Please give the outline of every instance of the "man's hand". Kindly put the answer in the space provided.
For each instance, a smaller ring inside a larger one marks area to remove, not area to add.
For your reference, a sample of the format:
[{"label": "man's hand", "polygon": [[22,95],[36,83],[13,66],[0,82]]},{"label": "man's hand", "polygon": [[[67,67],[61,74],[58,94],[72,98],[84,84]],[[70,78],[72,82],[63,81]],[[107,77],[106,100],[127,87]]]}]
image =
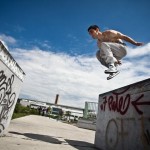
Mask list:
[{"label": "man's hand", "polygon": [[136,42],[135,45],[137,46],[141,46],[145,44],[141,42],[140,42]]}]

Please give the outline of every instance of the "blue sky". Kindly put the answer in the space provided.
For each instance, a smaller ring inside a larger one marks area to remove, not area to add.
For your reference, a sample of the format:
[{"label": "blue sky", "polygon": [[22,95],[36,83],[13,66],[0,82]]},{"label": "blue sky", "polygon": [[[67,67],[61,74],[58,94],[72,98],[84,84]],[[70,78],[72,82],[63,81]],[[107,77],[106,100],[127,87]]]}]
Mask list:
[{"label": "blue sky", "polygon": [[[0,39],[4,41],[9,48],[10,52],[20,65],[25,72],[26,76],[20,97],[24,97],[29,98],[52,102],[55,98],[55,94],[60,93],[61,103],[78,106],[82,103],[82,107],[85,101],[97,101],[98,94],[124,85],[144,79],[149,78],[149,66],[147,63],[150,57],[149,55],[150,47],[149,41],[150,37],[149,31],[150,23],[150,0],[112,0],[114,1],[108,0],[103,1],[99,0],[19,0],[1,0],[0,11]],[[87,29],[91,24],[95,24],[99,25],[102,31],[109,29],[117,30],[127,35],[140,42],[144,42],[146,46],[140,47],[135,47],[129,44],[128,55],[124,60],[124,66],[122,66],[122,73],[116,78],[111,81],[106,81],[106,75],[103,74],[104,69],[95,58],[95,54],[97,49],[96,42],[87,34]],[[139,70],[133,66],[139,62]],[[128,81],[123,81],[121,80],[128,76]],[[103,86],[98,83],[104,83]],[[80,88],[80,91],[76,90]],[[110,84],[112,85],[110,89]]]},{"label": "blue sky", "polygon": [[49,50],[52,46],[55,51],[60,51],[66,52],[72,54],[89,54],[93,52],[92,44],[87,44],[87,38],[91,39],[87,33],[87,29],[89,25],[94,24],[98,24],[102,31],[108,29],[113,29],[118,30],[126,34],[139,41],[148,42],[150,38],[149,30],[150,24],[149,17],[150,19],[150,10],[149,8],[150,4],[149,0],[143,0],[139,1],[135,0],[116,0],[112,1],[108,0],[104,1],[98,0],[54,0],[56,1],[48,0],[2,0],[0,8],[0,16],[1,24],[0,33],[12,36],[20,41],[21,46],[29,47],[35,44],[41,47],[45,44],[50,45],[50,47],[42,47]]}]

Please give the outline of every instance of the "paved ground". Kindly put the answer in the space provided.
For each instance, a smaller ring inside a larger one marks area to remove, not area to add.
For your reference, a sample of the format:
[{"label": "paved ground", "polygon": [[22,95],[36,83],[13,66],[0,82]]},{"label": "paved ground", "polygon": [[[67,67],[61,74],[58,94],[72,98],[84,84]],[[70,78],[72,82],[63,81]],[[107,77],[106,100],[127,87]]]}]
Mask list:
[{"label": "paved ground", "polygon": [[12,120],[8,129],[8,133],[4,137],[0,137],[0,150],[94,150],[97,148],[94,148],[95,131],[79,128],[75,126],[67,124],[51,119],[47,118],[49,117],[38,116],[30,115],[32,116],[28,116]]}]

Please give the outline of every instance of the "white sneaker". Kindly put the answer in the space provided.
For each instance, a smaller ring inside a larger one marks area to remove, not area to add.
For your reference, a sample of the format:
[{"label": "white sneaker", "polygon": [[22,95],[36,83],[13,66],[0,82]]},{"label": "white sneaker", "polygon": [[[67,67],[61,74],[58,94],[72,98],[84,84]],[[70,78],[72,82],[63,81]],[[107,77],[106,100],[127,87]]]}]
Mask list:
[{"label": "white sneaker", "polygon": [[115,73],[110,73],[108,77],[107,76],[107,80],[109,80],[113,78],[120,73],[119,71]]},{"label": "white sneaker", "polygon": [[117,68],[112,64],[110,64],[108,69],[104,71],[106,72],[104,73],[109,73],[107,74],[111,73],[115,73],[118,72]]}]

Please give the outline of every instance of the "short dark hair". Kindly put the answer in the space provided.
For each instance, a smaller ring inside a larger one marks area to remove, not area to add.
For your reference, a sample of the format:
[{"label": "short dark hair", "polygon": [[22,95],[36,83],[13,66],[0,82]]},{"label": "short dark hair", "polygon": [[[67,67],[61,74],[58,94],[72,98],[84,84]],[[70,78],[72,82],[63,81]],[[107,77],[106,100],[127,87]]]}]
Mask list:
[{"label": "short dark hair", "polygon": [[96,30],[97,28],[100,29],[97,25],[91,25],[88,29],[88,33],[90,29],[92,29]]}]

